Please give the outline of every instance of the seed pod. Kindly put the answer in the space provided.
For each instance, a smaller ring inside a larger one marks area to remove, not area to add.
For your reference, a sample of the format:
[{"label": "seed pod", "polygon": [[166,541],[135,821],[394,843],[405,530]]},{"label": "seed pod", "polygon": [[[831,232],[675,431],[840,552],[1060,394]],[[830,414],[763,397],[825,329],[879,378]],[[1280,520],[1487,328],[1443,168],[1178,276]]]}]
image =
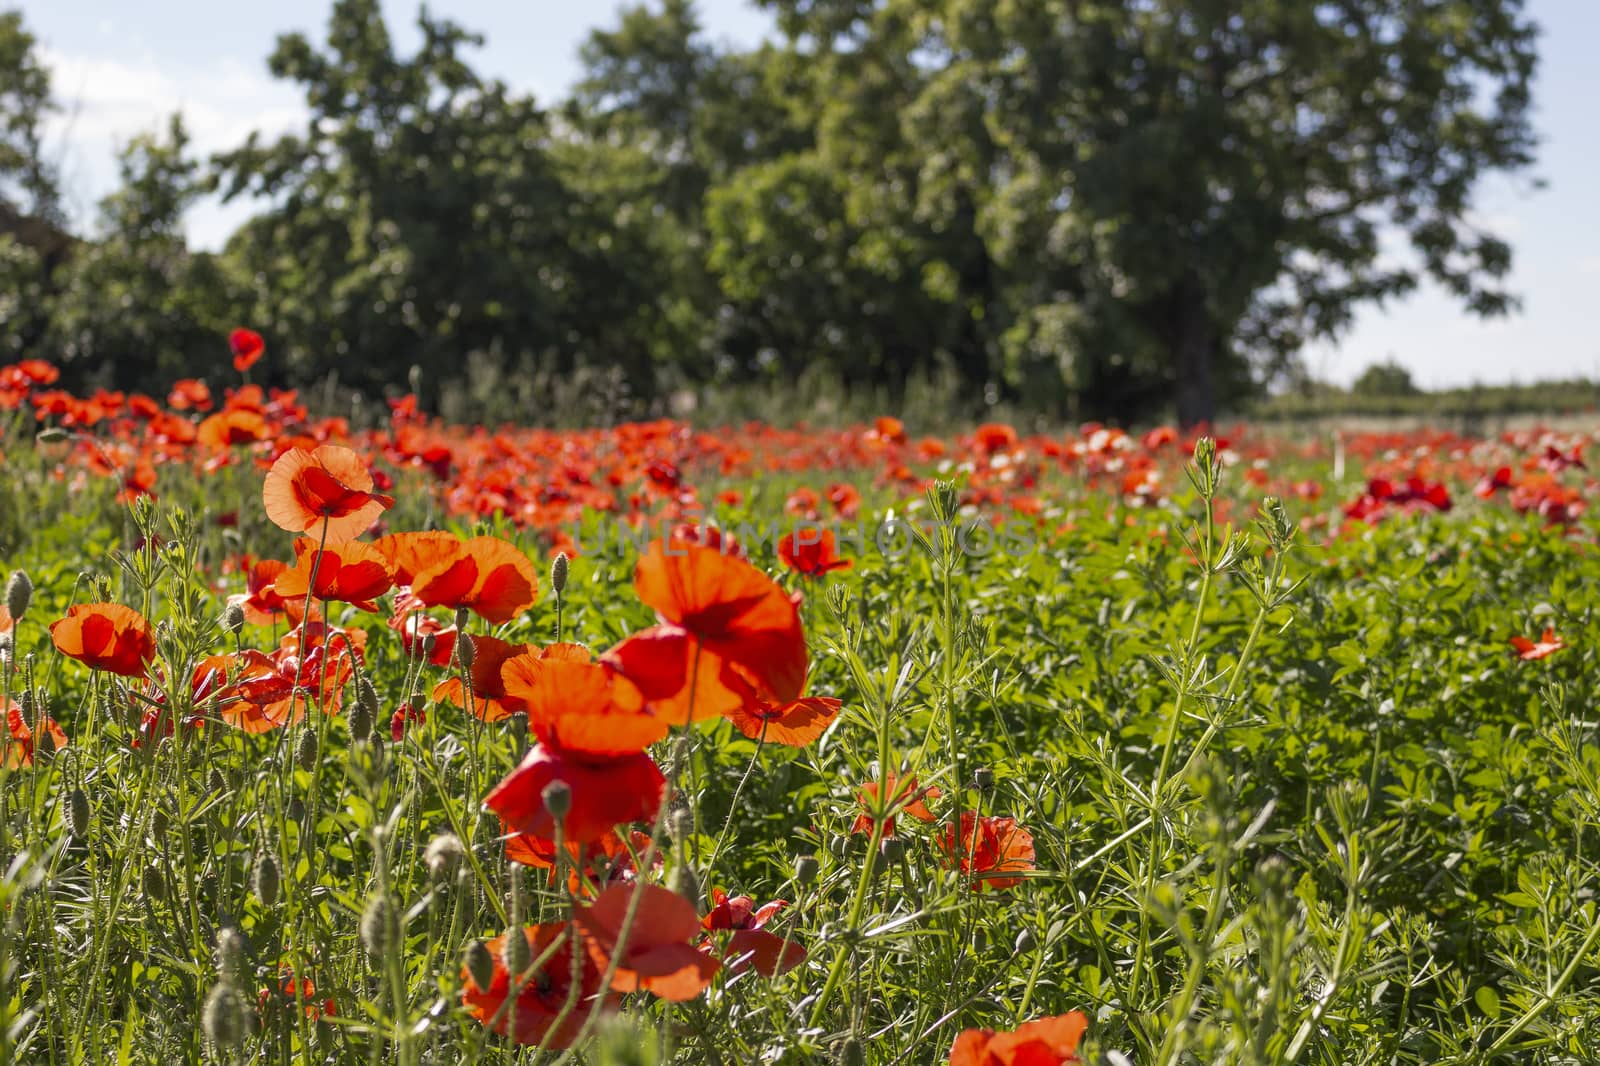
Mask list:
[{"label": "seed pod", "polygon": [[268,851],[262,851],[258,855],[254,870],[253,882],[254,892],[263,905],[269,909],[275,905],[281,885],[281,872],[276,858]]},{"label": "seed pod", "polygon": [[797,860],[795,870],[795,881],[801,885],[809,885],[815,882],[820,870],[820,863],[814,855],[804,855]]},{"label": "seed pod", "polygon": [[158,902],[166,900],[167,894],[167,888],[165,879],[159,867],[153,865],[145,868],[142,877],[142,886],[145,897]]},{"label": "seed pod", "polygon": [[979,792],[986,793],[992,791],[995,781],[993,769],[987,767],[980,767],[974,771],[974,785]]},{"label": "seed pod", "polygon": [[494,974],[494,958],[482,940],[474,940],[468,943],[464,952],[464,965],[470,979],[479,991],[487,991],[492,985]]},{"label": "seed pod", "polygon": [[558,596],[562,594],[566,585],[569,573],[569,558],[565,552],[558,552],[552,563],[551,572],[551,584],[554,591]]},{"label": "seed pod", "polygon": [[239,634],[246,620],[242,606],[236,603],[229,603],[224,610],[221,620],[224,629],[231,634]]},{"label": "seed pod", "polygon": [[458,661],[464,670],[470,671],[475,659],[475,647],[473,639],[463,635],[456,643],[456,653]]},{"label": "seed pod", "polygon": [[905,844],[902,838],[890,836],[882,839],[879,846],[880,854],[885,862],[892,863],[900,861],[903,857],[905,852]]},{"label": "seed pod", "polygon": [[91,813],[90,801],[82,788],[76,788],[71,791],[66,808],[66,821],[68,830],[72,837],[82,840],[87,838]]},{"label": "seed pod", "polygon": [[514,927],[507,930],[503,939],[501,957],[502,964],[514,981],[528,969],[532,961],[532,952],[526,936],[522,929]]},{"label": "seed pod", "polygon": [[28,574],[20,568],[12,573],[6,587],[6,607],[13,621],[20,621],[30,605],[34,587]]},{"label": "seed pod", "polygon": [[1036,939],[1030,929],[1024,928],[1019,933],[1014,943],[1014,954],[1023,955],[1032,951],[1037,945]]},{"label": "seed pod", "polygon": [[359,929],[362,944],[373,960],[383,959],[391,943],[391,921],[393,910],[386,896],[376,895],[370,899],[361,919]]},{"label": "seed pod", "polygon": [[543,788],[541,796],[545,808],[554,820],[559,824],[564,822],[571,808],[571,787],[563,780],[553,780]]},{"label": "seed pod", "polygon": [[239,1046],[245,1036],[247,1025],[244,1002],[229,983],[221,982],[213,987],[205,1002],[202,1014],[202,1029],[205,1036],[219,1049],[230,1050]]},{"label": "seed pod", "polygon": [[315,734],[311,728],[304,728],[296,744],[295,757],[296,764],[303,770],[309,773],[316,767],[319,755],[318,742]]}]

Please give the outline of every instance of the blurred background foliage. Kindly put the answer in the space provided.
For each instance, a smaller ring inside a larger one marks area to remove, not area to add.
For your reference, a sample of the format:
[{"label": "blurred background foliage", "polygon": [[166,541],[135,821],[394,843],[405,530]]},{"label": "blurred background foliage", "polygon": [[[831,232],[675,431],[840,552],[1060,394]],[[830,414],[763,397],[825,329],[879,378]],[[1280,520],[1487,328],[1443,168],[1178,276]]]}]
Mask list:
[{"label": "blurred background foliage", "polygon": [[[1044,417],[1205,420],[1248,403],[1268,386],[1306,386],[1297,354],[1308,340],[1338,336],[1358,305],[1404,294],[1431,276],[1477,315],[1507,313],[1510,248],[1471,217],[1472,194],[1486,173],[1527,169],[1536,143],[1529,119],[1537,35],[1519,0],[764,0],[781,34],[749,52],[714,46],[688,0],[658,0],[626,9],[582,46],[582,78],[567,99],[537,102],[473,71],[474,34],[422,11],[420,48],[399,55],[376,0],[336,0],[322,42],[287,34],[270,51],[270,71],[301,89],[311,117],[301,132],[196,159],[181,120],[125,146],[121,188],[105,199],[90,233],[71,233],[38,131],[55,98],[37,46],[19,13],[0,16],[0,355],[61,362],[67,386],[155,389],[226,366],[225,331],[248,324],[268,337],[267,384],[334,384],[372,396],[414,386],[428,408],[481,421],[627,417],[673,410],[675,396],[754,396],[806,378],[894,404],[939,382],[969,412],[1012,407]],[[213,192],[261,206],[217,254],[186,248],[181,223],[187,204]]]}]

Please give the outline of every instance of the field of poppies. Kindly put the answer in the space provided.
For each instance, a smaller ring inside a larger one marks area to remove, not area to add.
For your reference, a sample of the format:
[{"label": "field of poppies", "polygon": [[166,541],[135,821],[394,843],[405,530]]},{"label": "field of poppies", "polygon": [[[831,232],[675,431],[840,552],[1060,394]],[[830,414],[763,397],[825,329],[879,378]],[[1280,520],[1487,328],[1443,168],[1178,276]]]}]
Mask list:
[{"label": "field of poppies", "polygon": [[1483,440],[1430,432],[1305,438],[1228,426],[1206,436],[1082,426],[1029,436],[1001,423],[921,436],[889,416],[855,428],[630,424],[580,431],[440,425],[404,396],[362,425],[247,382],[259,344],[239,333],[231,382],[179,381],[167,396],[67,394],[40,360],[0,368],[0,566],[8,580],[0,621],[0,1062],[784,1064],[1583,1063],[1600,1062],[1600,725],[1595,710],[1600,585],[1587,433],[1525,430]]}]

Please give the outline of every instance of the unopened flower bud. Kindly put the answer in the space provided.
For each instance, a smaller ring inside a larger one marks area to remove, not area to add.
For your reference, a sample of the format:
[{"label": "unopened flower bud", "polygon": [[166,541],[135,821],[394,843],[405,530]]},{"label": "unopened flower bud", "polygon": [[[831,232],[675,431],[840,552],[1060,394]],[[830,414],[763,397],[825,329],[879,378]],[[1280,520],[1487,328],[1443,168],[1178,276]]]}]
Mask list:
[{"label": "unopened flower bud", "polygon": [[425,848],[424,860],[432,880],[436,882],[442,882],[457,868],[465,854],[465,849],[460,839],[453,832],[436,835]]},{"label": "unopened flower bud", "polygon": [[224,629],[231,634],[238,634],[247,620],[242,606],[236,603],[229,603],[224,609],[221,620]]},{"label": "unopened flower bud", "polygon": [[1014,943],[1014,954],[1023,955],[1032,951],[1037,946],[1036,938],[1030,929],[1024,928],[1019,933]]},{"label": "unopened flower bud", "polygon": [[668,824],[668,831],[672,840],[677,843],[682,843],[690,838],[694,832],[694,816],[692,811],[684,807],[677,807],[670,813]]},{"label": "unopened flower bud", "polygon": [[220,769],[213,768],[208,776],[208,789],[212,792],[219,794],[227,790],[227,782]]},{"label": "unopened flower bud", "polygon": [[456,642],[456,655],[462,669],[470,671],[475,659],[475,645],[473,639],[469,637],[463,636]]},{"label": "unopened flower bud", "polygon": [[142,877],[142,887],[144,895],[150,899],[159,902],[165,900],[167,895],[165,879],[159,867],[153,865],[145,868]]},{"label": "unopened flower bud", "polygon": [[374,716],[365,699],[358,699],[348,718],[348,726],[352,742],[364,742],[372,735]]},{"label": "unopened flower bud", "polygon": [[974,772],[974,786],[979,792],[986,793],[992,791],[995,781],[993,769],[987,767],[979,767]]},{"label": "unopened flower bud", "polygon": [[472,940],[467,946],[464,952],[464,965],[470,979],[479,991],[487,991],[492,985],[494,974],[494,959],[486,944],[480,940]]},{"label": "unopened flower bud", "polygon": [[69,433],[64,428],[52,426],[40,431],[36,435],[36,442],[43,444],[56,444],[64,442],[69,438]]},{"label": "unopened flower bud", "polygon": [[304,771],[311,772],[317,764],[319,756],[318,740],[312,729],[304,728],[296,744],[295,755],[296,764]]},{"label": "unopened flower bud", "polygon": [[839,1066],[864,1066],[865,1060],[865,1054],[862,1042],[856,1036],[850,1036],[839,1046],[838,1059]]},{"label": "unopened flower bud", "polygon": [[804,855],[797,860],[795,868],[795,881],[802,885],[809,885],[814,883],[820,871],[820,863],[814,855]]},{"label": "unopened flower bud", "polygon": [[72,837],[81,840],[86,839],[91,815],[90,801],[82,788],[76,788],[71,791],[66,808],[66,822],[68,830]]},{"label": "unopened flower bud", "polygon": [[13,621],[19,621],[29,608],[33,591],[33,585],[29,576],[25,571],[20,569],[13,572],[7,584],[5,605]]},{"label": "unopened flower bud", "polygon": [[370,900],[361,918],[359,929],[361,941],[369,955],[375,960],[383,958],[391,944],[392,938],[390,929],[393,910],[386,896],[376,894]]},{"label": "unopened flower bud", "polygon": [[247,945],[245,937],[236,927],[226,927],[219,932],[215,950],[217,972],[222,981],[231,981],[242,974]]},{"label": "unopened flower bud", "polygon": [[900,861],[903,857],[905,852],[905,844],[902,838],[890,836],[882,839],[879,846],[880,854],[885,861],[891,863]]},{"label": "unopened flower bud", "polygon": [[566,585],[569,572],[569,558],[565,552],[558,552],[552,563],[551,570],[551,584],[554,591],[558,596],[562,594]]},{"label": "unopened flower bud", "polygon": [[532,962],[531,947],[522,929],[514,927],[507,930],[503,939],[501,955],[502,964],[514,981],[526,971]]},{"label": "unopened flower bud", "polygon": [[221,982],[213,987],[205,1002],[202,1014],[202,1029],[206,1037],[219,1049],[228,1050],[238,1047],[243,1040],[247,1031],[246,1005],[230,983]]},{"label": "unopened flower bud", "polygon": [[457,631],[464,631],[470,620],[470,613],[467,607],[459,607],[456,612],[454,621]]},{"label": "unopened flower bud", "polygon": [[701,896],[700,884],[692,867],[686,863],[680,863],[675,866],[670,876],[670,887],[673,892],[697,906]]},{"label": "unopened flower bud", "polygon": [[164,840],[170,825],[170,816],[164,808],[157,806],[152,813],[151,824],[151,837],[158,842]]},{"label": "unopened flower bud", "polygon": [[571,809],[572,795],[570,786],[563,780],[553,780],[542,790],[541,797],[546,810],[558,824],[563,823]]},{"label": "unopened flower bud", "polygon": [[276,858],[268,851],[263,851],[258,854],[253,876],[253,886],[255,894],[264,906],[269,909],[273,907],[277,901],[281,882],[281,873]]},{"label": "unopened flower bud", "polygon": [[437,645],[437,636],[435,632],[430,632],[423,635],[421,643],[424,657],[431,657],[433,654]]}]

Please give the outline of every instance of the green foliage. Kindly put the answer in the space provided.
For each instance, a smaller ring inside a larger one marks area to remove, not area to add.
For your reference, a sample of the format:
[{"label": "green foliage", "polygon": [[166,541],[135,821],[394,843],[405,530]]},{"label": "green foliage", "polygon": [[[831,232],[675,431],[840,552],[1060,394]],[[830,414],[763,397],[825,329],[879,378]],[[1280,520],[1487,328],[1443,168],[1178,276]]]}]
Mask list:
[{"label": "green foliage", "polygon": [[1408,369],[1392,360],[1371,365],[1356,379],[1351,388],[1353,394],[1360,396],[1392,398],[1414,396],[1420,391],[1414,383]]}]

